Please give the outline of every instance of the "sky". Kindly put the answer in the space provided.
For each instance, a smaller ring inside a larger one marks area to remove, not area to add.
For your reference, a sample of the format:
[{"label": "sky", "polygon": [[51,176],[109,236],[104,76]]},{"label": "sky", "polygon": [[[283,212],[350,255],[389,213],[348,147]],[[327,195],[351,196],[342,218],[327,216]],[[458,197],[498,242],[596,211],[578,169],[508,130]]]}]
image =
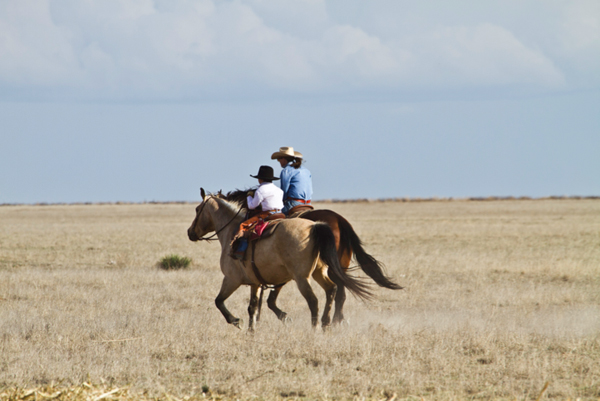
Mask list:
[{"label": "sky", "polygon": [[433,0],[424,2],[389,0],[0,0],[0,203],[198,201],[200,186],[210,192],[255,186],[259,165],[271,165],[279,175],[280,167],[270,156],[282,146],[291,146],[302,153],[313,178],[314,199],[466,197],[507,196],[600,196],[600,0]]}]

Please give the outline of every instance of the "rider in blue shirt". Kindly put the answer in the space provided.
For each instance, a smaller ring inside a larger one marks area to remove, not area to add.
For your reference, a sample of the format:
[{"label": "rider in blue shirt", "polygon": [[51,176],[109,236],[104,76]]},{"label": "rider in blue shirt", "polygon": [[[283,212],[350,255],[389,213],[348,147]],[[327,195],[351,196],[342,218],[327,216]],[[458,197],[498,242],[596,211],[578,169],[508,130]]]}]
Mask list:
[{"label": "rider in blue shirt", "polygon": [[286,214],[294,207],[300,205],[310,205],[313,193],[312,186],[312,177],[310,171],[302,166],[303,160],[303,155],[299,152],[295,152],[292,147],[281,147],[278,152],[272,154],[271,159],[276,159],[280,164],[283,169],[280,175],[280,187],[284,193],[284,207],[281,211]]}]

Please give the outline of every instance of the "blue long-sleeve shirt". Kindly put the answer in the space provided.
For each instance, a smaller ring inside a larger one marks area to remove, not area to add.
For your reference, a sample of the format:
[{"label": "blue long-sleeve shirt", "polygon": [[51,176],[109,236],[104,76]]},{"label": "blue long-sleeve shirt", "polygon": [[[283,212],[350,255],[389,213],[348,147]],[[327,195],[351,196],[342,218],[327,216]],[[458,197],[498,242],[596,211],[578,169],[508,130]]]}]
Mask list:
[{"label": "blue long-sleeve shirt", "polygon": [[313,195],[312,182],[312,177],[310,171],[303,167],[295,168],[288,164],[281,172],[280,177],[280,187],[284,193],[284,201],[291,198],[292,199],[311,200]]}]

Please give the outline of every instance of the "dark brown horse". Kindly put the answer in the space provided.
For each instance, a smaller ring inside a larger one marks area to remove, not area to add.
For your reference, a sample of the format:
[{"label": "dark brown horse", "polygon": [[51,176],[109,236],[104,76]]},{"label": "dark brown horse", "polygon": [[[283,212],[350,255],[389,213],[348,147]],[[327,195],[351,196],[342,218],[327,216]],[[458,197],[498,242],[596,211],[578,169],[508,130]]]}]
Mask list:
[{"label": "dark brown horse", "polygon": [[[341,266],[346,270],[350,268],[353,255],[358,265],[363,271],[368,276],[377,284],[382,287],[395,290],[403,289],[384,274],[384,266],[364,250],[362,242],[349,222],[342,216],[332,210],[322,209],[316,209],[302,213],[297,217],[317,222],[324,222],[329,225],[334,235],[338,257]],[[335,301],[335,310],[332,323],[339,323],[344,320],[343,307],[346,297],[345,288],[340,277],[333,272],[328,275],[337,286]],[[267,303],[280,320],[284,320],[287,314],[279,309],[275,303],[282,287],[273,289],[269,295]],[[246,201],[248,190],[237,190],[228,193],[225,198],[237,203],[247,209]]]}]

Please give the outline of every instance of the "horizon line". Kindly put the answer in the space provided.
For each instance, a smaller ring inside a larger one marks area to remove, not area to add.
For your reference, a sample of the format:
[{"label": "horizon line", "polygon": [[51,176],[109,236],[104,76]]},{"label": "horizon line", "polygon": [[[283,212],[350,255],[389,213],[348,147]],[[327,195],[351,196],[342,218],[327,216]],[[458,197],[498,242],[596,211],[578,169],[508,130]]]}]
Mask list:
[{"label": "horizon line", "polygon": [[[391,203],[395,202],[399,203],[408,202],[442,202],[465,201],[473,201],[477,202],[488,201],[514,201],[559,200],[599,200],[600,196],[596,195],[582,196],[576,195],[568,196],[564,195],[562,196],[547,196],[541,197],[519,196],[495,196],[463,197],[429,197],[425,198],[419,197],[368,198],[338,199],[334,198],[314,200],[313,203]],[[96,202],[88,201],[83,202],[45,202],[23,203],[0,203],[0,207],[7,206],[42,206],[97,205],[133,205],[156,204],[196,204],[200,202],[196,201],[103,201]]]}]

